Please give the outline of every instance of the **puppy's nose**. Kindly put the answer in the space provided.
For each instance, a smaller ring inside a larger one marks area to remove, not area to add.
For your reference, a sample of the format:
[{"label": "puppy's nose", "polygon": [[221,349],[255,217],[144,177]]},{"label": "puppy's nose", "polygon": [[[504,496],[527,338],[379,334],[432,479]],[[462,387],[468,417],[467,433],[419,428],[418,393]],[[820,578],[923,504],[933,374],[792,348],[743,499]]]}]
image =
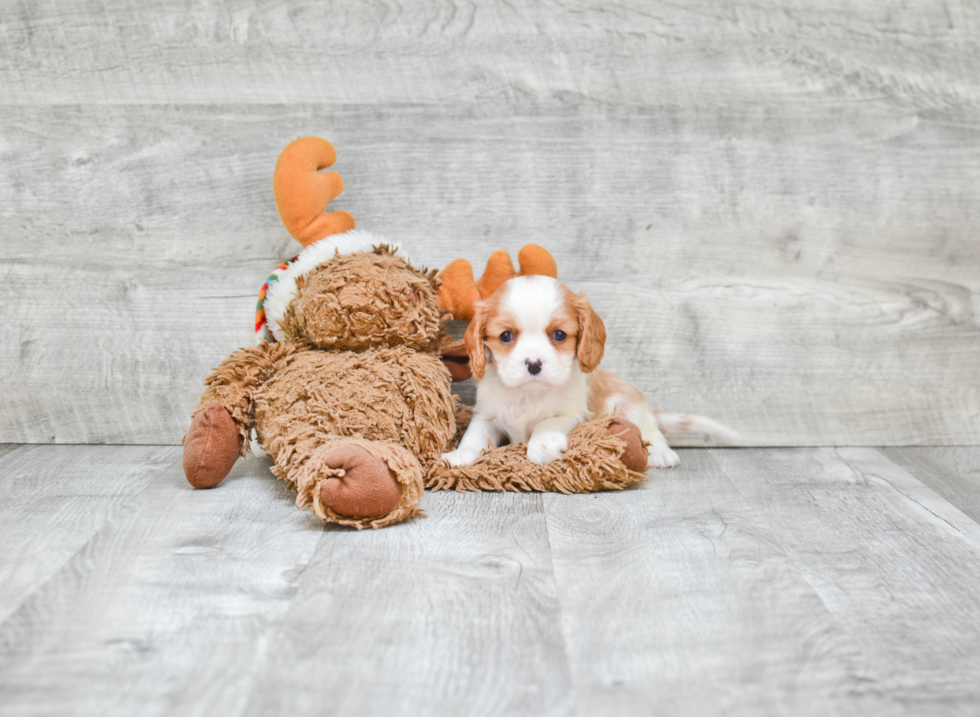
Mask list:
[{"label": "puppy's nose", "polygon": [[532,376],[536,376],[541,372],[542,368],[542,363],[540,359],[539,360],[531,361],[530,359],[526,359],[525,362],[528,371]]}]

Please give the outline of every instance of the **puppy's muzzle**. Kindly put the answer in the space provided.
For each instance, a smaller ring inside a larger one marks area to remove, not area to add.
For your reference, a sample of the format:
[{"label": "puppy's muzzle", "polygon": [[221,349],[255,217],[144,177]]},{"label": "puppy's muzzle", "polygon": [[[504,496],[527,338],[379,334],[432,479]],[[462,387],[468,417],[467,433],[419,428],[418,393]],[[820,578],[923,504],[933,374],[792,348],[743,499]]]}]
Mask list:
[{"label": "puppy's muzzle", "polygon": [[536,376],[541,372],[542,368],[542,363],[540,359],[539,360],[531,361],[530,359],[526,359],[525,362],[528,371],[532,376]]}]

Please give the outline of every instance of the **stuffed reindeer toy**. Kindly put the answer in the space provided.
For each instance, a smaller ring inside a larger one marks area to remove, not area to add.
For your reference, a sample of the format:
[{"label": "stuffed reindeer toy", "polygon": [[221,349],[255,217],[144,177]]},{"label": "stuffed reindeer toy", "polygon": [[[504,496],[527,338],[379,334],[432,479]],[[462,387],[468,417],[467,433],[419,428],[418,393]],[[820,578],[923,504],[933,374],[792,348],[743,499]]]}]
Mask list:
[{"label": "stuffed reindeer toy", "polygon": [[[285,147],[274,172],[274,196],[285,227],[304,247],[296,257],[278,267],[261,291],[256,321],[259,345],[238,350],[218,366],[208,378],[184,441],[184,471],[190,484],[200,489],[216,486],[227,476],[238,457],[248,453],[252,431],[273,462],[272,472],[297,490],[296,504],[327,521],[360,528],[386,526],[419,514],[424,487],[464,490],[561,490],[571,492],[624,487],[645,477],[623,464],[629,455],[642,453],[637,427],[620,422],[616,432],[608,418],[584,425],[566,460],[555,461],[547,474],[526,460],[519,445],[496,450],[466,469],[451,469],[438,459],[457,442],[457,415],[465,422],[469,412],[452,396],[450,367],[464,378],[465,363],[453,346],[443,327],[453,314],[465,320],[475,300],[494,290],[515,272],[506,253],[497,252],[478,283],[467,263],[453,262],[442,294],[436,272],[414,266],[400,245],[356,228],[353,217],[342,211],[323,212],[328,203],[343,190],[343,180],[337,172],[319,172],[335,163],[335,150],[327,140],[307,136]],[[554,261],[544,249],[524,247],[521,257],[522,273],[555,273]]]}]

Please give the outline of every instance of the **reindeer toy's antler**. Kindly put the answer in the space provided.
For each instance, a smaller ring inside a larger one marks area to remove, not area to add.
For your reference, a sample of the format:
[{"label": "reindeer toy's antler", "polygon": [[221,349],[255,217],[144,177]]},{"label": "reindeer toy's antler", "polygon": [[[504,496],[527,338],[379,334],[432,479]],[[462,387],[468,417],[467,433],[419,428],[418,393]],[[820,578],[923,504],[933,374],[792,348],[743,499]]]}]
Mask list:
[{"label": "reindeer toy's antler", "polygon": [[344,190],[344,184],[341,175],[335,171],[322,173],[318,170],[332,166],[336,160],[336,153],[331,143],[321,138],[312,136],[298,139],[289,144],[280,155],[275,169],[273,184],[275,200],[283,223],[290,234],[305,247],[326,236],[345,232],[355,228],[354,217],[342,210],[323,213],[327,204]]}]

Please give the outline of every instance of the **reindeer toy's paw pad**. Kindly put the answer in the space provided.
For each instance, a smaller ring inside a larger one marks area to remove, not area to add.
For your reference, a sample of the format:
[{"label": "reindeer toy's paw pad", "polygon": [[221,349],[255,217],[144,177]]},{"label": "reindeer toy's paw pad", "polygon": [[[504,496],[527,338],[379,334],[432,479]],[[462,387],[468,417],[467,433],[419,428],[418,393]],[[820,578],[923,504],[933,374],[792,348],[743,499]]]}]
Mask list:
[{"label": "reindeer toy's paw pad", "polygon": [[344,445],[335,449],[323,459],[328,467],[339,470],[338,474],[325,479],[318,485],[321,505],[344,517],[377,519],[386,516],[395,509],[402,495],[402,487],[385,462],[373,456],[364,449],[355,445]]},{"label": "reindeer toy's paw pad", "polygon": [[241,452],[242,442],[237,425],[225,407],[219,401],[213,401],[196,414],[184,439],[183,465],[186,478],[190,484],[196,488],[210,488],[216,486],[228,475]]},{"label": "reindeer toy's paw pad", "polygon": [[609,433],[625,443],[626,447],[620,458],[626,467],[635,472],[644,473],[648,467],[648,453],[643,443],[639,426],[621,417],[616,417],[609,426]]}]

